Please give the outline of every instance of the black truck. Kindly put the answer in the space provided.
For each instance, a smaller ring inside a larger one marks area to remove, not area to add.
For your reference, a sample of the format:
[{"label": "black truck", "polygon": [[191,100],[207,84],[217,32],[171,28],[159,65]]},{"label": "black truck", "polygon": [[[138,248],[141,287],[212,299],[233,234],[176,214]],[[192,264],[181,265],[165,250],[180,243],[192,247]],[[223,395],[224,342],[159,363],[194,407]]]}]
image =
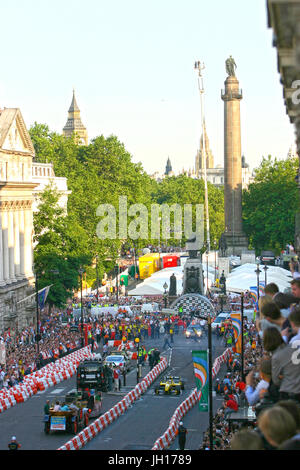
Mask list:
[{"label": "black truck", "polygon": [[112,371],[108,366],[104,365],[101,359],[93,358],[95,359],[88,359],[83,361],[78,365],[76,377],[77,390],[86,390],[86,389],[104,392],[110,391],[112,389],[113,379],[113,375]]}]

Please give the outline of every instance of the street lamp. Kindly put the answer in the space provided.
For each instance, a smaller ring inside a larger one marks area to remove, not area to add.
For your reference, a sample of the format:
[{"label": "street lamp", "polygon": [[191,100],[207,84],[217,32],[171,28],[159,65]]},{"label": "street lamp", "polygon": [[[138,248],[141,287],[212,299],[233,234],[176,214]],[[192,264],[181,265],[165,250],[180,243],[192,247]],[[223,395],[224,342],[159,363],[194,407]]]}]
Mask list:
[{"label": "street lamp", "polygon": [[241,371],[242,379],[244,382],[244,294],[242,291],[241,296],[241,338]]},{"label": "street lamp", "polygon": [[83,305],[82,288],[82,278],[84,271],[81,267],[78,272],[79,272],[80,278],[81,296],[81,346],[83,349],[84,345],[84,327],[83,310]]},{"label": "street lamp", "polygon": [[98,253],[96,256],[96,275],[97,291],[97,303],[98,303],[99,287],[99,283],[98,268]]},{"label": "street lamp", "polygon": [[163,286],[164,290],[165,290],[164,293],[164,307],[167,308],[167,294],[168,284],[165,282]]},{"label": "street lamp", "polygon": [[217,245],[217,241],[218,240],[214,239],[214,249],[215,253],[214,254],[215,268],[214,273],[215,273],[214,277],[214,281],[216,285],[216,259]]},{"label": "street lamp", "polygon": [[265,261],[264,266],[264,268],[263,269],[265,273],[265,287],[267,284],[267,272],[269,268],[267,266]]},{"label": "street lamp", "polygon": [[210,450],[213,450],[213,385],[212,370],[213,366],[212,361],[212,331],[211,327],[212,319],[209,312],[208,317],[197,314],[196,317],[207,321],[208,329],[208,365],[209,387],[209,434],[210,446]]},{"label": "street lamp", "polygon": [[116,289],[117,301],[118,303],[119,295],[119,284],[118,280],[119,272],[119,264],[116,264],[115,267],[116,283]]},{"label": "street lamp", "polygon": [[38,273],[37,269],[33,266],[33,271],[35,275],[35,286],[36,306],[36,333],[35,337],[36,345],[37,363],[39,360],[39,343],[41,339],[40,330],[40,319],[38,291]]},{"label": "street lamp", "polygon": [[209,291],[208,286],[208,280],[209,282],[208,273],[208,259],[209,251],[207,251],[206,254],[206,260],[207,274],[206,278],[207,278],[206,295],[208,296]]},{"label": "street lamp", "polygon": [[261,263],[257,262],[257,270],[256,268],[255,272],[257,276],[257,299],[258,301],[260,296],[259,287],[259,276],[261,272],[262,271],[258,268],[260,268],[260,264]]},{"label": "street lamp", "polygon": [[141,376],[141,364],[139,364],[139,360],[140,344],[140,340],[137,336],[135,339],[135,342],[137,346],[137,384],[139,383],[139,379]]}]

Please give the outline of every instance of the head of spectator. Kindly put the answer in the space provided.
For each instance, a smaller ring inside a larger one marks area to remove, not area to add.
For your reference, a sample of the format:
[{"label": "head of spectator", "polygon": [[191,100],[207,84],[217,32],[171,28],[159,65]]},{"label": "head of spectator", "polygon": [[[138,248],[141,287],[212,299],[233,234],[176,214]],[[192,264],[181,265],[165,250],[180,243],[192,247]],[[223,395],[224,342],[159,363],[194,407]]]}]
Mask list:
[{"label": "head of spectator", "polygon": [[271,360],[268,358],[264,358],[260,361],[259,370],[260,378],[263,380],[267,381],[265,382],[270,382],[272,373],[272,369]]},{"label": "head of spectator", "polygon": [[246,429],[239,431],[234,434],[231,440],[231,444],[230,449],[233,450],[263,450],[264,448],[263,441],[257,432],[251,430]]},{"label": "head of spectator", "polygon": [[285,345],[285,343],[280,332],[277,328],[273,327],[269,327],[271,328],[267,328],[264,332],[263,339],[263,346],[265,351],[269,353],[272,353],[276,351],[276,349],[282,345]]},{"label": "head of spectator", "polygon": [[281,328],[285,322],[286,320],[281,313],[280,309],[275,302],[270,302],[272,303],[266,303],[266,304],[262,306],[261,312],[264,318],[269,322]]},{"label": "head of spectator", "polygon": [[299,299],[300,297],[300,280],[299,278],[297,279],[293,279],[291,282],[291,286],[292,294],[295,298]]},{"label": "head of spectator", "polygon": [[292,415],[287,410],[282,407],[278,406],[272,406],[274,407],[268,408],[261,413],[258,418],[258,427],[269,444],[275,448],[277,448],[284,442],[291,438],[296,434],[297,430],[296,426],[296,422]]},{"label": "head of spectator", "polygon": [[279,406],[285,409],[291,414],[294,419],[296,423],[296,427],[298,432],[300,431],[300,405],[297,401],[293,400],[281,400],[276,403],[276,406]]},{"label": "head of spectator", "polygon": [[[295,307],[297,308],[292,309],[291,313],[290,313],[288,318],[292,329],[295,334],[297,335],[299,334],[300,326],[300,307]],[[294,336],[293,341],[295,338]],[[296,338],[299,339],[300,339],[300,338]]]},{"label": "head of spectator", "polygon": [[264,291],[265,295],[267,295],[273,298],[278,292],[279,294],[279,289],[277,285],[274,283],[270,283],[265,286]]},{"label": "head of spectator", "polygon": [[258,301],[258,306],[260,314],[262,314],[262,310],[263,306],[267,304],[272,303],[273,300],[271,296],[269,295],[263,295],[262,297],[261,295]]}]

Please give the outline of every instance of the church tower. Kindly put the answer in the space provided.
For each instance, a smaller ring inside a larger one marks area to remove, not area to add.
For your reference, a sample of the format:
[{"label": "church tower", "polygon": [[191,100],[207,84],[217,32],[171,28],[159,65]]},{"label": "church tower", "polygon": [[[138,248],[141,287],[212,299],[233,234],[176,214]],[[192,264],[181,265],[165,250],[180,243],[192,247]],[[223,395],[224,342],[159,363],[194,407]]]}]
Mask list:
[{"label": "church tower", "polygon": [[171,162],[170,158],[168,156],[168,158],[165,171],[165,176],[171,176],[173,173]]},{"label": "church tower", "polygon": [[[206,169],[209,169],[214,168],[214,159],[210,146],[205,123],[204,124],[204,137],[202,134],[200,144],[200,149],[197,154],[195,164],[195,169],[197,177],[201,177],[203,176],[204,168],[204,164],[205,152],[206,149]],[[205,149],[204,151],[204,142],[205,144]],[[205,140],[203,142],[203,136]]]},{"label": "church tower", "polygon": [[80,145],[88,145],[88,133],[81,120],[80,111],[75,96],[75,90],[73,90],[73,96],[71,104],[68,113],[68,119],[66,124],[63,130],[63,134],[67,137],[71,137],[74,133],[78,136]]}]

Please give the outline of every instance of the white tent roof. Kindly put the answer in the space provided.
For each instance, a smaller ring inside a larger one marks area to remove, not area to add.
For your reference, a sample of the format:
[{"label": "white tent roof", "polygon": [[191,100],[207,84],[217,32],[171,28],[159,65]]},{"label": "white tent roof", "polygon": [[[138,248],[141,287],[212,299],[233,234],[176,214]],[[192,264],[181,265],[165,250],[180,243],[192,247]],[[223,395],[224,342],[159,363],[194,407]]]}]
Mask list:
[{"label": "white tent roof", "polygon": [[[257,286],[257,276],[255,272],[257,267],[257,264],[245,264],[239,267],[238,267],[231,272],[228,276],[226,280],[226,287],[228,291],[237,292],[242,292],[248,290],[252,287]],[[292,276],[289,271],[284,269],[277,266],[268,266],[267,275],[267,283],[275,283],[278,287],[281,292],[283,292],[290,287],[290,281],[292,280]],[[261,272],[259,279],[261,282],[265,282],[265,275],[262,264],[260,267]]]}]

